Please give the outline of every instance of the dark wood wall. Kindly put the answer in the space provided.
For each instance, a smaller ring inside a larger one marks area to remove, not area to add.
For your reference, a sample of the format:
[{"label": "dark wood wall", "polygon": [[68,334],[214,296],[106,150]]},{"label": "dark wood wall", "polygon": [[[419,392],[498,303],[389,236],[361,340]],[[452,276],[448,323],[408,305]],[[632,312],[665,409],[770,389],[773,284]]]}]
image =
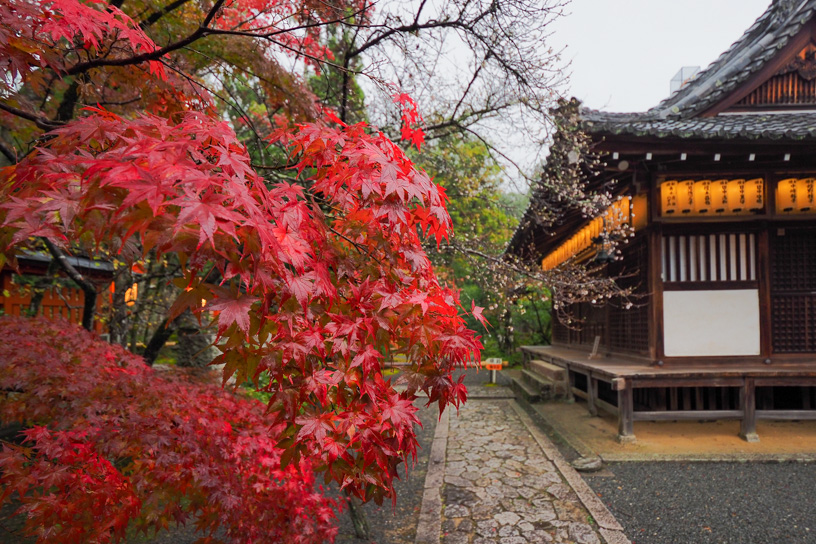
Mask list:
[{"label": "dark wood wall", "polygon": [[602,352],[620,352],[646,355],[649,351],[650,322],[649,318],[651,301],[648,288],[648,236],[643,232],[621,248],[622,258],[609,264],[605,272],[611,277],[615,277],[619,286],[632,291],[632,295],[626,298],[617,297],[604,304],[592,304],[588,302],[573,305],[567,311],[573,322],[570,327],[563,323],[556,317],[553,328],[553,342],[556,344],[590,349],[594,344],[595,338],[600,335]]},{"label": "dark wood wall", "polygon": [[770,281],[771,297],[772,345],[774,353],[816,353],[816,227],[779,226],[771,229],[770,235],[771,275]]}]

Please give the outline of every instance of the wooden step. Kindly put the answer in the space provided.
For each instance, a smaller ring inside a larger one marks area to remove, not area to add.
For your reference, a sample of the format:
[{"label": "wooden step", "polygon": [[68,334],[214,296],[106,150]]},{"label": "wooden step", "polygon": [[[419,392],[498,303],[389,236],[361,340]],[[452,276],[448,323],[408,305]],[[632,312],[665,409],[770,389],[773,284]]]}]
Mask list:
[{"label": "wooden step", "polygon": [[563,368],[554,364],[539,360],[531,360],[529,364],[529,370],[530,370],[545,377],[551,381],[557,383],[566,381],[566,370]]}]

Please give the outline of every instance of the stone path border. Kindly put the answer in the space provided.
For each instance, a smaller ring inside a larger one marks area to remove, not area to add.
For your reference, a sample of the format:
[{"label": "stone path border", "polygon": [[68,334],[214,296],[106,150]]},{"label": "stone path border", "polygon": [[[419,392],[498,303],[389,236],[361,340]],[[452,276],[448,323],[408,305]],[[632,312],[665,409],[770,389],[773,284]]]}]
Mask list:
[{"label": "stone path border", "polygon": [[527,429],[541,448],[545,455],[556,467],[560,471],[564,478],[576,493],[584,506],[589,512],[599,527],[599,531],[608,544],[632,544],[623,532],[623,528],[620,524],[574,468],[565,459],[555,447],[546,435],[538,428],[524,409],[515,400],[509,403]]},{"label": "stone path border", "polygon": [[[624,535],[623,528],[577,472],[564,458],[542,431],[538,428],[530,417],[515,400],[507,400],[508,403],[544,454],[562,475],[599,527],[599,533],[607,544],[631,544],[630,540]],[[441,489],[444,484],[447,445],[451,412],[447,410],[437,425],[427,470],[419,522],[416,535],[415,544],[440,544],[442,509]]]},{"label": "stone path border", "polygon": [[416,533],[415,544],[439,544],[442,511],[441,488],[444,483],[446,452],[449,426],[450,408],[443,413],[441,420],[437,424],[430,453],[419,520]]}]

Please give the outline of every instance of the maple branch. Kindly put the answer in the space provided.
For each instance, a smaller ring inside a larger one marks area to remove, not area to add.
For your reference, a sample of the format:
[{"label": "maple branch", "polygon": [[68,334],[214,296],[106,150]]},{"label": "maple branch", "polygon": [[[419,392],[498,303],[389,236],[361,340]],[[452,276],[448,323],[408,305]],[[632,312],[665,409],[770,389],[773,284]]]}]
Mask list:
[{"label": "maple branch", "polygon": [[114,59],[100,58],[78,63],[64,72],[64,75],[74,75],[86,72],[91,69],[106,66],[127,66],[160,59],[169,53],[185,47],[198,40],[210,35],[218,35],[239,36],[257,39],[266,39],[285,49],[292,50],[320,63],[329,64],[339,68],[339,66],[319,58],[304,53],[282,43],[272,40],[275,36],[313,28],[326,26],[331,24],[346,23],[353,14],[333,20],[316,22],[260,34],[256,32],[209,28],[209,26],[226,0],[217,0],[198,29],[188,36],[164,47],[153,51],[130,57]]},{"label": "maple branch", "polygon": [[57,127],[60,123],[53,122],[38,115],[8,105],[0,102],[0,109],[19,117],[33,122],[37,127],[47,131]]},{"label": "maple branch", "polygon": [[166,343],[175,331],[175,324],[178,317],[171,321],[166,316],[154,332],[146,346],[142,355],[147,365],[152,367],[162,348]]},{"label": "maple branch", "polygon": [[83,328],[90,331],[92,330],[96,305],[97,292],[95,286],[84,278],[82,274],[73,266],[61,250],[54,245],[47,237],[41,237],[49,252],[66,274],[81,288],[85,295],[82,323]]},{"label": "maple branch", "polygon": [[79,99],[79,93],[80,77],[76,77],[63,94],[63,98],[58,108],[57,107],[56,121],[64,122],[70,120],[74,115],[74,110],[76,103]]},{"label": "maple branch", "polygon": [[[196,80],[187,74],[162,60],[158,61],[169,69],[175,72],[188,81],[194,87],[199,86],[223,102],[228,106],[238,112],[239,116],[246,120],[248,126],[259,142],[263,142],[263,138],[258,133],[253,124],[251,119],[245,111],[235,102],[233,102],[222,96],[219,93]],[[211,70],[208,71],[215,76]]]},{"label": "maple branch", "polygon": [[176,0],[160,10],[154,12],[139,23],[139,27],[144,30],[159,21],[161,18],[189,2],[191,0]]},{"label": "maple branch", "polygon": [[372,254],[360,244],[350,239],[332,227],[330,227],[329,230],[355,247],[360,254],[363,254],[371,258],[382,265],[382,261]]},{"label": "maple branch", "polygon": [[67,75],[74,75],[86,72],[91,69],[104,66],[126,66],[159,59],[169,53],[184,47],[204,37],[213,30],[208,27],[226,0],[217,0],[199,27],[192,34],[176,42],[150,52],[126,58],[112,59],[99,58],[84,62],[80,62],[64,72]]},{"label": "maple branch", "polygon": [[12,149],[7,146],[4,142],[0,141],[0,151],[8,160],[11,164],[15,164],[17,162],[16,153],[13,152]]}]

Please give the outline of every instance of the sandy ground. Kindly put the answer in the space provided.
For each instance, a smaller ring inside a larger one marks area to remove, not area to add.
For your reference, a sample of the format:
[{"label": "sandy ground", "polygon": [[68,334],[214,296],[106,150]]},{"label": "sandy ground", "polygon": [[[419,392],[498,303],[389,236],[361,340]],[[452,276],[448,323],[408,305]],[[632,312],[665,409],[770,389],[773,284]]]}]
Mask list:
[{"label": "sandy ground", "polygon": [[754,443],[746,442],[738,436],[739,421],[634,422],[635,444],[620,444],[617,440],[617,419],[607,413],[597,417],[590,416],[585,403],[579,401],[574,403],[552,402],[534,405],[534,409],[583,456],[594,452],[606,461],[687,460],[816,460],[816,421],[759,421],[756,429],[761,441]]}]

